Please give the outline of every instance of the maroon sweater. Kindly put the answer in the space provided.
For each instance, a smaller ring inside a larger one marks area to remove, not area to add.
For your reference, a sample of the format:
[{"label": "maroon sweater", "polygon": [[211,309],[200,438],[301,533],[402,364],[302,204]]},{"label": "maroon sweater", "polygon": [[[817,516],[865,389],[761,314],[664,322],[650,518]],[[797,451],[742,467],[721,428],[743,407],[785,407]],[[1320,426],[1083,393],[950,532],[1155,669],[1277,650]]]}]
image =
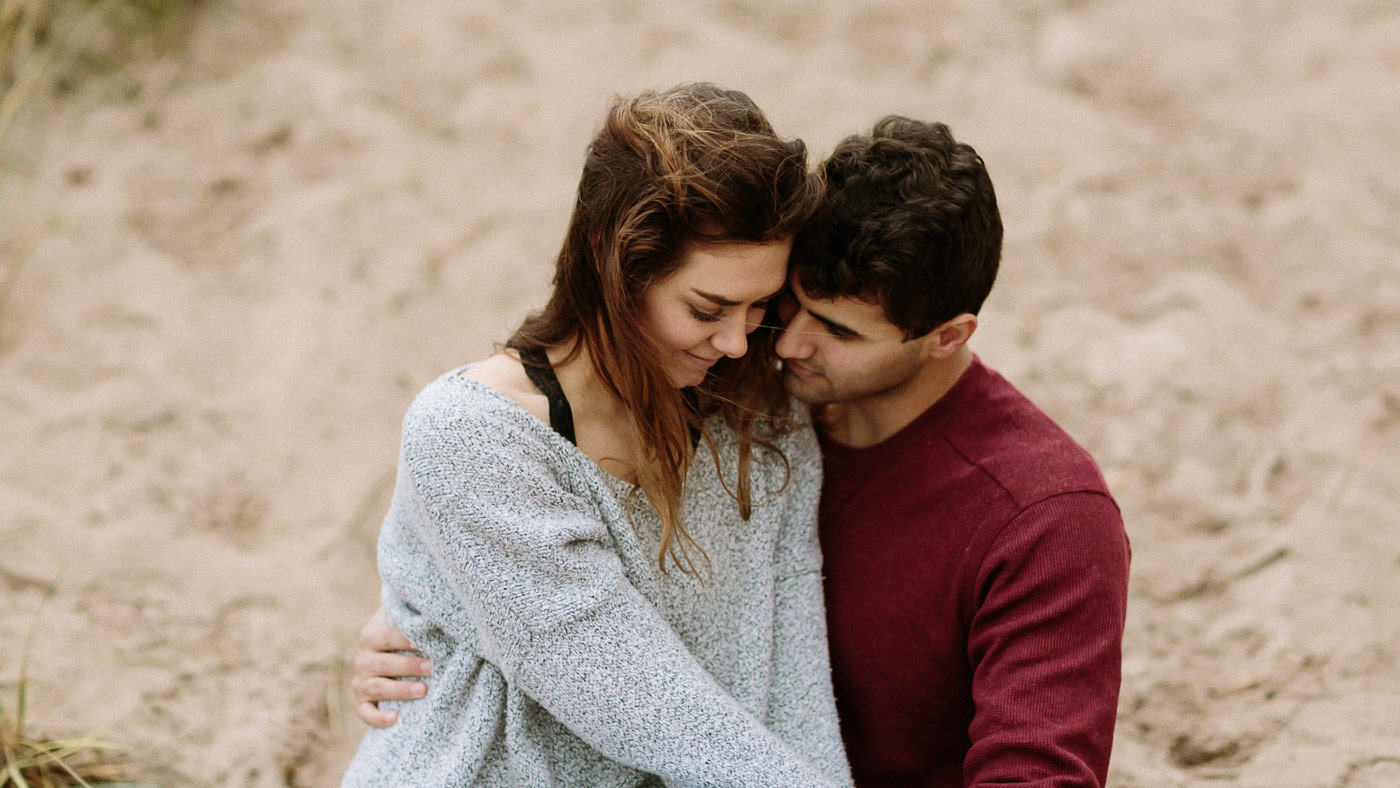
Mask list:
[{"label": "maroon sweater", "polygon": [[942,788],[1009,784],[1054,788],[1102,786],[1107,771],[1119,688],[1129,549],[1119,512],[1092,457],[1000,375],[975,361],[951,390],[907,427],[877,446],[855,449],[822,437],[825,477],[820,514],[833,675],[845,742],[858,787],[923,786]]}]

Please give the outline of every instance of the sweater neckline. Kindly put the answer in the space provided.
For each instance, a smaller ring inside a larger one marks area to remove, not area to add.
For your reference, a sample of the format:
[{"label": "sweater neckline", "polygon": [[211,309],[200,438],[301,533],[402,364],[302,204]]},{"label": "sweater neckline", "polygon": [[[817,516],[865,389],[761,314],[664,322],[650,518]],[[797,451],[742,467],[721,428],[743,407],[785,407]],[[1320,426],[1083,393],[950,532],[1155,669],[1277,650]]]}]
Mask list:
[{"label": "sweater neckline", "polygon": [[480,361],[457,368],[447,373],[446,377],[459,381],[471,389],[485,393],[505,404],[511,409],[527,419],[533,428],[541,432],[547,440],[553,443],[558,451],[574,456],[619,494],[630,494],[633,484],[608,472],[552,426],[544,422],[506,394],[491,386],[476,380],[464,376],[460,374]]},{"label": "sweater neckline", "polygon": [[876,472],[882,465],[898,461],[925,444],[930,433],[939,433],[946,427],[951,414],[960,411],[965,403],[981,395],[991,374],[989,370],[975,354],[972,362],[948,391],[897,432],[879,443],[866,447],[853,447],[831,438],[818,427],[817,432],[824,464],[828,470],[840,467],[844,473],[864,469]]}]

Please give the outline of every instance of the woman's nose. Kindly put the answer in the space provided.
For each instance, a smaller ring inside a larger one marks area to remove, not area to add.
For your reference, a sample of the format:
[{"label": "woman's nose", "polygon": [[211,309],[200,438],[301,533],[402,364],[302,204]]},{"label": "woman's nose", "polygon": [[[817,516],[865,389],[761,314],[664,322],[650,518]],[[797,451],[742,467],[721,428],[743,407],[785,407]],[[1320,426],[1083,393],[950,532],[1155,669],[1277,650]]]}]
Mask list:
[{"label": "woman's nose", "polygon": [[727,356],[736,358],[744,355],[747,350],[747,325],[741,320],[729,319],[724,322],[711,339],[711,344],[718,350]]}]

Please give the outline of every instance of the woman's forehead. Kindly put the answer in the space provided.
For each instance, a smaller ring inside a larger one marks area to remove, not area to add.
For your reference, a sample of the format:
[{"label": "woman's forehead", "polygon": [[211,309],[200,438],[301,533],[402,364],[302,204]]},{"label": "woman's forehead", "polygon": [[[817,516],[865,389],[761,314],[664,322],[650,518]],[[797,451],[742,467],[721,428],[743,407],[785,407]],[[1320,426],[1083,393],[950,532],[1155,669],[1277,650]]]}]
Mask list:
[{"label": "woman's forehead", "polygon": [[788,240],[761,244],[749,243],[688,244],[682,255],[680,267],[671,278],[674,283],[683,289],[698,289],[734,302],[756,300],[772,294],[782,288],[787,278],[787,263],[791,245]]}]

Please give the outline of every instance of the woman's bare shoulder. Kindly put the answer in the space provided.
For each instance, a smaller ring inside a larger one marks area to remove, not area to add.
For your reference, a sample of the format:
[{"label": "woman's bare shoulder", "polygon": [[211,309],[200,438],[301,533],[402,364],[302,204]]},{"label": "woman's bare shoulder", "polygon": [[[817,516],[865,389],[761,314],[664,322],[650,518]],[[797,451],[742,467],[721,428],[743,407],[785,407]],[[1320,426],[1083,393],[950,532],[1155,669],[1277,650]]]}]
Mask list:
[{"label": "woman's bare shoulder", "polygon": [[511,353],[503,351],[461,371],[459,375],[495,389],[517,403],[528,412],[545,423],[549,424],[549,404],[547,398],[531,382],[520,360]]}]

